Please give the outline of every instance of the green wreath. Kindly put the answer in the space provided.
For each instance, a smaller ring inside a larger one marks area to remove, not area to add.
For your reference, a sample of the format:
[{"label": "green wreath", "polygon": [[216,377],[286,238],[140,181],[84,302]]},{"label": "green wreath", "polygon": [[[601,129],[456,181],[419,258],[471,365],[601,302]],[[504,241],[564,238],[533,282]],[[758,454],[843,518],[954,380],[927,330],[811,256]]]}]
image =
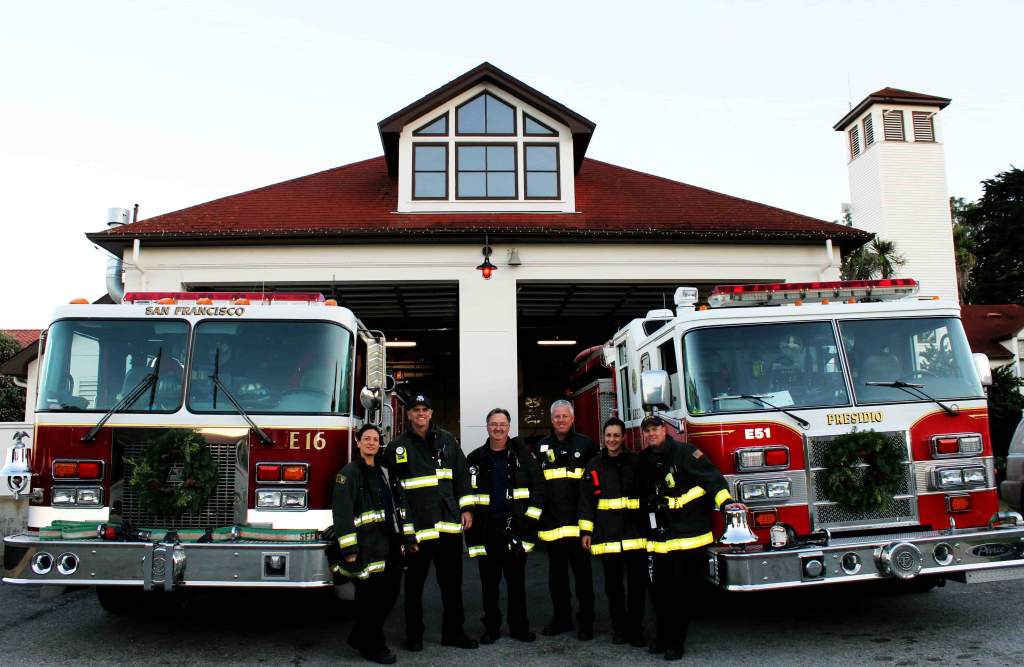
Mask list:
[{"label": "green wreath", "polygon": [[874,431],[855,431],[836,437],[826,451],[823,458],[824,470],[819,473],[820,481],[829,498],[847,510],[864,513],[884,510],[900,488],[905,473],[903,455],[897,447],[892,446],[884,436]]},{"label": "green wreath", "polygon": [[[149,445],[140,461],[131,461],[133,470],[129,484],[137,490],[142,509],[162,517],[175,517],[186,511],[197,512],[212,493],[217,483],[217,466],[203,438],[192,430],[174,429],[166,432]],[[169,480],[172,470],[180,467],[180,481]]]}]

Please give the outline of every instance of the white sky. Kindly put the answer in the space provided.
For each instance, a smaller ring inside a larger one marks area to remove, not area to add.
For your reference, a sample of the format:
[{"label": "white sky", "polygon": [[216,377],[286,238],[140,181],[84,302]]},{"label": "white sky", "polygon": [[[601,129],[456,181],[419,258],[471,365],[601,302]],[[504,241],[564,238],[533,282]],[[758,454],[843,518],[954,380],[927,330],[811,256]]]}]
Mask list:
[{"label": "white sky", "polygon": [[142,218],[381,154],[376,122],[485,59],[598,123],[588,156],[829,220],[836,219],[849,196],[843,135],[830,129],[864,95],[887,85],[954,99],[943,115],[950,194],[976,199],[980,183],[1024,156],[1024,82],[1019,65],[1023,2],[853,2],[849,3],[635,2],[398,2],[362,3],[332,2],[6,2],[0,20],[0,190],[4,247],[0,328],[44,327],[52,306],[80,296],[95,299],[104,293],[105,254],[82,236],[104,227],[107,207],[139,205]]}]

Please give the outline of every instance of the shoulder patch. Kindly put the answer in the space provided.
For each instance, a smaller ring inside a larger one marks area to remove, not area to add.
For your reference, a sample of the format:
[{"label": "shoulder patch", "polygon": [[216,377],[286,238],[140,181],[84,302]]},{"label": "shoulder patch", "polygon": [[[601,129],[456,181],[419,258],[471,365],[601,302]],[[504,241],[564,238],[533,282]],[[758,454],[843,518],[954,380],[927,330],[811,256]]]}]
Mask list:
[{"label": "shoulder patch", "polygon": [[395,463],[406,463],[408,459],[408,455],[405,448],[400,446],[395,449]]},{"label": "shoulder patch", "polygon": [[344,475],[340,473],[338,475],[337,473],[335,480],[337,484],[339,484],[343,485],[347,483],[347,479],[345,475]]},{"label": "shoulder patch", "polygon": [[702,458],[704,456],[703,452],[699,449],[695,448],[692,454],[693,458],[698,459]]}]

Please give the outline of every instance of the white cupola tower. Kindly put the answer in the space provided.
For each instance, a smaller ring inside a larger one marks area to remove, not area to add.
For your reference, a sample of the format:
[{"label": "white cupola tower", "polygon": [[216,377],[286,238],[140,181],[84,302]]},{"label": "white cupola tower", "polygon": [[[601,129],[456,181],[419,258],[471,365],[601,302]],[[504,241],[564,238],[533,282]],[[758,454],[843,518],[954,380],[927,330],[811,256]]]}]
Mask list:
[{"label": "white cupola tower", "polygon": [[936,295],[954,300],[958,298],[951,219],[940,116],[939,112],[950,103],[950,99],[887,87],[869,95],[839,121],[833,128],[844,133],[850,185],[850,211],[854,226],[895,243],[896,251],[908,260],[898,274],[920,281],[922,295]]}]

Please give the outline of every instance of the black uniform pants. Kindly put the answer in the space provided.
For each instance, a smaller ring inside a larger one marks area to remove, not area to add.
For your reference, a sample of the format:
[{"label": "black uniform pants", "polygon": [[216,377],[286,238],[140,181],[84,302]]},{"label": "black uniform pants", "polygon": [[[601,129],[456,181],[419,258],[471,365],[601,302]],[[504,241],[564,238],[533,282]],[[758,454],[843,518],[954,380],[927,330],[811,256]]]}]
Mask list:
[{"label": "black uniform pants", "polygon": [[646,551],[636,550],[615,554],[604,554],[597,557],[604,569],[604,585],[608,600],[613,632],[624,635],[630,639],[642,637],[644,609],[648,583],[648,557]]},{"label": "black uniform pants", "polygon": [[393,608],[398,596],[401,579],[401,561],[397,554],[387,558],[384,571],[371,575],[365,580],[355,579],[355,620],[349,638],[349,644],[363,651],[377,653],[386,647],[383,628],[387,616]]},{"label": "black uniform pants", "polygon": [[699,603],[695,594],[700,589],[706,562],[706,553],[702,548],[653,555],[653,574],[652,593],[657,619],[657,630],[656,643],[665,649],[683,650],[693,606]]},{"label": "black uniform pants", "polygon": [[425,582],[431,563],[434,563],[436,579],[440,588],[443,607],[442,640],[464,637],[464,611],[462,593],[463,538],[461,533],[441,533],[439,538],[420,542],[418,552],[406,555],[405,600],[406,640],[421,640],[424,632],[422,599]]},{"label": "black uniform pants", "polygon": [[579,538],[563,538],[546,543],[549,559],[549,590],[553,605],[553,623],[557,625],[572,625],[572,607],[570,598],[569,571],[570,565],[573,572],[576,598],[579,604],[577,619],[581,627],[592,629],[594,618],[594,599],[590,553],[582,548]]},{"label": "black uniform pants", "polygon": [[523,635],[529,631],[529,624],[526,607],[525,574],[526,554],[510,550],[506,530],[497,522],[492,521],[488,527],[485,546],[487,555],[477,558],[480,575],[484,614],[482,621],[486,631],[497,636],[502,623],[502,616],[499,605],[500,583],[503,574],[506,582],[508,623],[511,635]]}]

